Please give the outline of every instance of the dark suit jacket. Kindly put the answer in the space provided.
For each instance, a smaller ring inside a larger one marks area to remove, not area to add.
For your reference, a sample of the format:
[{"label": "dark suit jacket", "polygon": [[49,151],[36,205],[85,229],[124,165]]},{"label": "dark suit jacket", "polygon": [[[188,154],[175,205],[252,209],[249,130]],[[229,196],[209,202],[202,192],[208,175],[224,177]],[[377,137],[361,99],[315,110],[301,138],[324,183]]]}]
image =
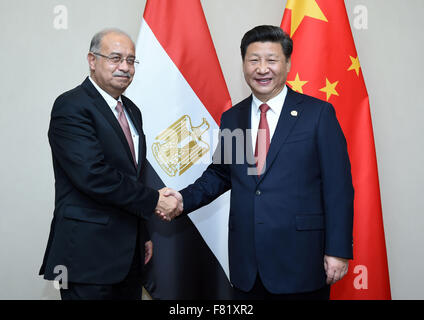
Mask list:
[{"label": "dark suit jacket", "polygon": [[345,139],[336,117],[334,109],[329,103],[295,92],[290,87],[267,155],[266,172],[260,176],[247,174],[250,167],[255,173],[255,164],[251,165],[245,160],[253,157],[251,137],[246,131],[251,124],[251,96],[233,107],[222,115],[221,130],[228,129],[232,131],[240,128],[245,135],[244,143],[245,161],[236,160],[236,138],[225,140],[223,133],[214,156],[214,161],[196,182],[181,191],[184,201],[184,213],[188,213],[212,201],[231,188],[231,201],[229,219],[229,258],[231,282],[240,289],[248,291],[252,288],[258,271],[265,287],[272,293],[296,293],[316,290],[324,286],[326,278],[323,263],[324,254],[346,258],[352,258],[353,201],[354,194],[350,166]]},{"label": "dark suit jacket", "polygon": [[58,274],[56,266],[62,265],[67,268],[68,281],[77,283],[108,284],[120,282],[128,273],[135,251],[137,241],[139,241],[144,258],[144,242],[150,239],[144,222],[153,214],[159,197],[158,192],[143,185],[141,178],[146,161],[146,148],[140,111],[130,100],[122,96],[123,103],[139,134],[139,154],[138,169],[134,166],[131,153],[126,139],[118,121],[104,99],[87,78],[80,86],[63,94],[56,99],[52,111],[48,135],[52,153],[55,178],[55,209],[48,243],[40,273],[46,279],[53,280]]}]

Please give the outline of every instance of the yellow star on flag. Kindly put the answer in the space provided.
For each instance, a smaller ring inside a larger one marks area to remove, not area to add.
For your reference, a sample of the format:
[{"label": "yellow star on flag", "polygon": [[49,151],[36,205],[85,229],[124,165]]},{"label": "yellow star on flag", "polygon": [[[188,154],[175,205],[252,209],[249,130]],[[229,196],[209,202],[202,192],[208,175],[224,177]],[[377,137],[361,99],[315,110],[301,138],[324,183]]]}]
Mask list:
[{"label": "yellow star on flag", "polygon": [[351,65],[347,70],[348,71],[355,70],[355,71],[358,77],[359,75],[359,70],[361,67],[360,65],[358,56],[355,58],[351,56],[349,56],[352,64]]},{"label": "yellow star on flag", "polygon": [[299,93],[303,93],[303,89],[301,88],[309,81],[301,81],[299,77],[299,75],[297,72],[295,79],[296,80],[288,81],[287,81],[291,86],[293,90],[299,92]]},{"label": "yellow star on flag", "polygon": [[316,0],[288,0],[287,2],[286,9],[290,9],[292,13],[291,16],[291,27],[290,36],[292,37],[295,32],[299,26],[302,22],[305,16],[306,16],[327,22],[329,21],[327,19],[316,2]]},{"label": "yellow star on flag", "polygon": [[323,88],[319,89],[319,91],[327,93],[326,94],[326,100],[329,101],[329,97],[330,99],[331,95],[334,95],[339,96],[338,92],[335,89],[339,81],[336,81],[332,83],[326,77],[326,86]]}]

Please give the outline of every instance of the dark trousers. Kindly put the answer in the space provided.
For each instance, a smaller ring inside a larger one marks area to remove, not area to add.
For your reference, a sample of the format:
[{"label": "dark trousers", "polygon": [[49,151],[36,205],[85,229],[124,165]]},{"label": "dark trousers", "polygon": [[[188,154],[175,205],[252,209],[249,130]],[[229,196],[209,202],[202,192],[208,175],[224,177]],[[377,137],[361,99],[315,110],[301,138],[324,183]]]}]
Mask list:
[{"label": "dark trousers", "polygon": [[60,292],[62,300],[141,300],[142,294],[142,263],[140,251],[140,247],[137,245],[132,263],[128,274],[122,282],[116,284],[108,285],[82,284],[83,283],[68,283],[68,289],[61,289]]},{"label": "dark trousers", "polygon": [[234,288],[234,298],[237,300],[323,300],[321,301],[329,300],[330,294],[330,286],[326,286],[318,290],[311,292],[300,293],[286,294],[274,294],[269,292],[264,286],[258,273],[255,283],[253,287],[249,292],[245,292],[235,287]]}]

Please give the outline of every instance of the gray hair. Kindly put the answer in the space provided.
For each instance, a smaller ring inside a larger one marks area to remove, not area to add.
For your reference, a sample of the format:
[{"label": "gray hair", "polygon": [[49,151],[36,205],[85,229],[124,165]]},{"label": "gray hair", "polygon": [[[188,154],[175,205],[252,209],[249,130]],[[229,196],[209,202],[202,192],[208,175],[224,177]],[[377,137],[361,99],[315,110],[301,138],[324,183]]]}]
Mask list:
[{"label": "gray hair", "polygon": [[108,34],[113,33],[120,34],[126,36],[132,41],[131,37],[125,32],[119,29],[115,28],[109,28],[100,31],[94,35],[91,41],[89,51],[92,52],[99,53],[101,49],[101,42],[104,37]]}]

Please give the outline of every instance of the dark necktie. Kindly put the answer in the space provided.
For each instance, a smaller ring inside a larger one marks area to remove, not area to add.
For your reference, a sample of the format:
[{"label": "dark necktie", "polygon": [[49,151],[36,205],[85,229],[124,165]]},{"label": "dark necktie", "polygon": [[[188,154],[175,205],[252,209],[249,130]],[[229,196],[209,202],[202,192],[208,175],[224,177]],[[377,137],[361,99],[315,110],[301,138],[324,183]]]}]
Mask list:
[{"label": "dark necktie", "polygon": [[263,104],[259,107],[261,112],[259,125],[255,153],[255,157],[257,160],[257,170],[259,177],[263,172],[264,167],[266,160],[267,153],[270,145],[270,135],[269,126],[267,121],[266,114],[270,108],[267,104]]},{"label": "dark necktie", "polygon": [[116,107],[116,109],[118,113],[118,121],[120,124],[125,136],[129,146],[133,158],[134,164],[137,168],[137,164],[135,154],[134,144],[133,142],[131,133],[127,119],[123,110],[122,104],[119,100]]}]

